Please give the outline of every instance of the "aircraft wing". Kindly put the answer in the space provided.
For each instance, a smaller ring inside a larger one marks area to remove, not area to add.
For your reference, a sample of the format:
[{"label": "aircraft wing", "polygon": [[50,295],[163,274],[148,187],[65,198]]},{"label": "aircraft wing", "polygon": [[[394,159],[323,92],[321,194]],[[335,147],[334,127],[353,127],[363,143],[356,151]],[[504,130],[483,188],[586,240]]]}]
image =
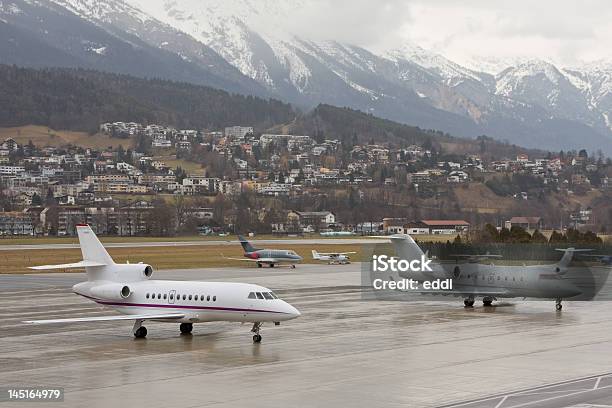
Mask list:
[{"label": "aircraft wing", "polygon": [[296,262],[294,261],[296,260],[279,258],[280,259],[272,258],[239,258],[225,257],[225,259],[243,261],[253,262],[266,263],[275,263],[292,262]]},{"label": "aircraft wing", "polygon": [[109,321],[132,320],[146,320],[169,319],[180,319],[185,317],[185,314],[169,313],[164,314],[151,314],[129,315],[121,315],[103,316],[87,317],[75,318],[57,319],[41,320],[23,321],[23,323],[34,324],[50,324],[73,323],[86,322]]},{"label": "aircraft wing", "polygon": [[354,252],[344,252],[326,253],[322,253],[318,252],[318,255],[334,256],[345,255],[351,254],[355,254],[356,252],[352,251]]},{"label": "aircraft wing", "polygon": [[452,254],[448,256],[458,258],[464,258],[468,260],[469,261],[477,261],[494,258],[499,259],[503,258],[502,255],[496,254],[490,254],[486,253],[488,254]]},{"label": "aircraft wing", "polygon": [[99,266],[103,266],[108,265],[100,262],[83,260],[79,262],[73,263],[53,265],[45,265],[29,267],[29,269],[36,270],[45,270],[62,269],[77,268],[81,268]]},{"label": "aircraft wing", "polygon": [[258,261],[258,259],[246,258],[238,258],[228,257],[224,257],[224,258],[229,260],[246,261],[252,261],[250,262]]}]

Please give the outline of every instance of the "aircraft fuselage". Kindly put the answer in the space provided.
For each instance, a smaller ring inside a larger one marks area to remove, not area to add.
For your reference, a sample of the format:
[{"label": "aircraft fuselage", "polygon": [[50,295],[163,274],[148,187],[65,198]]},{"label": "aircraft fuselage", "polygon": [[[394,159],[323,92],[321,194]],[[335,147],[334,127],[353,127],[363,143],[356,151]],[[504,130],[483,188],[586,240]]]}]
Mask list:
[{"label": "aircraft fuselage", "polygon": [[[74,292],[100,304],[114,309],[123,314],[183,313],[186,317],[175,321],[188,323],[218,321],[251,322],[278,322],[292,319],[299,316],[299,312],[292,306],[274,295],[272,291],[262,286],[242,283],[220,282],[195,282],[160,280],[147,280],[123,284],[101,281],[90,281],[79,283],[72,288]],[[130,289],[125,291],[128,296],[123,297],[120,290],[126,286]],[[100,291],[101,287],[108,287],[108,292]]]}]

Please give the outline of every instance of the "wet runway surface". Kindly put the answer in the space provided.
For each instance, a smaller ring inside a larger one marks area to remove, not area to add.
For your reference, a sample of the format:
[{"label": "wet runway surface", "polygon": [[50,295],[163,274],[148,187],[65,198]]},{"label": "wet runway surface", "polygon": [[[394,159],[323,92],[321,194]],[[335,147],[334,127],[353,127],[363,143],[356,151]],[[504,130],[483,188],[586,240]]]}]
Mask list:
[{"label": "wet runway surface", "polygon": [[597,408],[612,407],[609,403],[612,399],[612,373],[572,380],[554,384],[483,398],[457,404],[447,405],[443,408],[484,408],[493,407],[497,408],[530,407],[548,408],[563,407]]},{"label": "wet runway surface", "polygon": [[[459,298],[435,302],[364,301],[361,297],[359,266],[299,265],[297,269],[220,268],[213,270],[183,270],[159,272],[154,277],[160,279],[222,280],[258,283],[272,289],[303,312],[301,317],[278,326],[263,326],[261,344],[252,344],[249,324],[217,323],[195,325],[193,335],[180,335],[177,324],[147,322],[149,334],[145,341],[132,338],[130,322],[106,322],[66,325],[29,326],[21,324],[22,320],[102,315],[110,312],[70,292],[70,285],[85,279],[83,274],[0,275],[0,386],[48,386],[65,387],[65,401],[52,406],[83,407],[286,407],[290,406],[345,407],[435,407],[444,405],[462,407],[565,407],[612,406],[612,336],[612,305],[608,302],[565,302],[563,312],[554,311],[554,302],[502,301],[497,307],[464,309]],[[4,406],[25,407],[25,403],[0,403]]]}]

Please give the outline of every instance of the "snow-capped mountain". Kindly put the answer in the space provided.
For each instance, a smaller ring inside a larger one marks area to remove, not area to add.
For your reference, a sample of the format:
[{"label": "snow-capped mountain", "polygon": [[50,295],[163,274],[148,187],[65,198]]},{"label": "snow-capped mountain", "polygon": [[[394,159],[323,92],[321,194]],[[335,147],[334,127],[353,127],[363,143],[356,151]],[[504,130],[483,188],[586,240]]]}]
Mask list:
[{"label": "snow-capped mountain", "polygon": [[[612,155],[612,65],[603,63],[564,68],[542,61],[500,61],[483,59],[464,66],[412,43],[383,52],[373,52],[362,47],[319,38],[305,38],[293,29],[299,15],[312,9],[312,1],[306,0],[0,0],[0,56],[4,62],[39,66],[43,65],[82,66],[143,76],[154,76],[214,86],[236,92],[275,96],[307,109],[319,103],[347,106],[402,122],[470,137],[485,134],[517,144],[554,150],[578,148],[604,149]],[[43,50],[32,54],[27,48]]]},{"label": "snow-capped mountain", "polygon": [[[466,67],[412,44],[378,54],[351,45],[298,37],[286,22],[308,5],[306,1],[242,0],[126,0],[146,12],[208,45],[243,73],[282,97],[307,106],[323,101],[359,108],[388,118],[449,131],[461,135],[487,134],[532,146],[568,149],[585,142],[592,149],[612,141],[611,113],[607,107],[612,96],[607,99],[608,91],[594,95],[593,88],[606,89],[597,83],[606,75],[596,69],[571,71],[540,61],[517,62],[483,59]],[[584,136],[576,139],[576,131]]]},{"label": "snow-capped mountain", "polygon": [[[0,62],[29,66],[56,66],[83,67],[149,77],[159,77],[208,85],[243,93],[268,94],[263,87],[246,77],[206,45],[122,2],[98,0],[0,0]],[[164,49],[165,44],[174,44],[172,51]]]}]

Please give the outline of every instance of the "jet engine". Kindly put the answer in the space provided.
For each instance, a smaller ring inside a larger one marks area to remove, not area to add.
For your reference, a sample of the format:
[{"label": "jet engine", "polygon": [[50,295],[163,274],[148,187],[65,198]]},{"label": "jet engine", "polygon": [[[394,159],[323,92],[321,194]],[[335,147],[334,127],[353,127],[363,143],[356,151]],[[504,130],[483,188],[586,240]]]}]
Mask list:
[{"label": "jet engine", "polygon": [[90,289],[90,293],[95,297],[112,300],[122,300],[128,298],[132,292],[129,286],[116,283],[111,284],[106,284],[95,286]]},{"label": "jet engine", "polygon": [[147,278],[151,278],[151,277],[153,273],[153,269],[150,265],[146,265],[143,271],[143,275]]}]

